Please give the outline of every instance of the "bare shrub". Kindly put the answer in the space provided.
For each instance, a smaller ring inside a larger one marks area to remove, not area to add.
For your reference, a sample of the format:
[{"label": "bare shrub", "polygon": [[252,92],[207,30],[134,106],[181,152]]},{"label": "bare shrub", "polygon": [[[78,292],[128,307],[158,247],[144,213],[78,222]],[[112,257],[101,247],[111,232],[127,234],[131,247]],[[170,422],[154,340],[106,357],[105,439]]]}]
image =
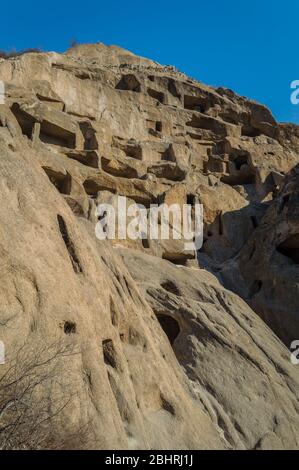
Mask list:
[{"label": "bare shrub", "polygon": [[56,343],[49,346],[42,345],[28,347],[27,345],[20,348],[15,357],[9,362],[9,366],[0,379],[0,449],[31,449],[52,449],[83,448],[88,440],[88,424],[77,426],[73,429],[66,425],[68,432],[62,437],[62,432],[56,433],[55,429],[62,428],[59,419],[66,408],[70,406],[70,414],[72,401],[75,395],[71,388],[77,389],[73,384],[68,384],[65,378],[68,374],[63,365],[63,358],[77,353],[71,343]]}]

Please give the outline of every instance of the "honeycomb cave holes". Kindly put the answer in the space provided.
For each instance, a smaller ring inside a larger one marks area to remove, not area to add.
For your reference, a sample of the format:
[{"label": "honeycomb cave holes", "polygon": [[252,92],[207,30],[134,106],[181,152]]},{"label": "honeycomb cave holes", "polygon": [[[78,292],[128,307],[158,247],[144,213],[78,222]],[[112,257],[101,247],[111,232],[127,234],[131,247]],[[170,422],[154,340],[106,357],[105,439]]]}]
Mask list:
[{"label": "honeycomb cave holes", "polygon": [[172,316],[165,314],[160,314],[160,313],[156,315],[158,321],[163,330],[167,336],[171,345],[173,345],[173,344],[175,340],[178,336],[180,332],[180,328],[179,324]]},{"label": "honeycomb cave holes", "polygon": [[277,251],[286,257],[293,261],[293,263],[297,264],[298,266],[299,262],[299,233],[290,236],[277,246]]}]

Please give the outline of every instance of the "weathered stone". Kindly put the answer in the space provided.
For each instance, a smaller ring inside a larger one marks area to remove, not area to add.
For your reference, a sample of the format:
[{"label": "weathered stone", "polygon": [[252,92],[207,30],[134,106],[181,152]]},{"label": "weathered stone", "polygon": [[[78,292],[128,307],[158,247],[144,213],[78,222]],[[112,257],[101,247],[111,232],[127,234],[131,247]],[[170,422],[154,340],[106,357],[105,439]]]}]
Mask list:
[{"label": "weathered stone", "polygon": [[[69,49],[65,54],[34,53],[0,61],[0,79],[6,83],[5,105],[0,105],[0,246],[2,279],[0,287],[0,339],[6,345],[7,363],[1,367],[0,387],[16,355],[23,366],[22,347],[32,354],[42,347],[48,355],[55,343],[73,348],[71,354],[56,355],[55,365],[56,380],[44,381],[44,376],[53,373],[48,360],[36,376],[40,387],[30,395],[31,414],[44,403],[46,441],[42,433],[21,443],[21,436],[10,445],[15,448],[40,448],[54,446],[52,437],[56,435],[59,448],[126,449],[293,449],[299,448],[298,368],[290,362],[289,342],[299,337],[298,296],[299,229],[298,188],[299,126],[277,123],[269,110],[226,89],[209,87],[189,78],[171,66],[164,66],[112,45],[87,44]],[[204,204],[204,245],[197,251],[185,252],[184,238],[152,239],[146,233],[142,239],[98,240],[95,235],[98,203],[109,203],[118,212],[118,196],[126,196],[128,205],[144,204],[148,215],[151,204]],[[0,412],[0,448],[2,423],[8,417]],[[49,416],[49,409],[62,411]]]}]

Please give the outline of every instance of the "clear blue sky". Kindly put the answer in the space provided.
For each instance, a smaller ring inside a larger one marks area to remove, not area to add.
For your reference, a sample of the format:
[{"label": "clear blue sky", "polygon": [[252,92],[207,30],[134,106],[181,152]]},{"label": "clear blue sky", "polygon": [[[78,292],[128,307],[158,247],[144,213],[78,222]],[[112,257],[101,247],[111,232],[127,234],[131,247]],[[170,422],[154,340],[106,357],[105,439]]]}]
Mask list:
[{"label": "clear blue sky", "polygon": [[163,64],[172,64],[188,74],[208,84],[229,87],[240,94],[257,100],[269,106],[279,121],[291,121],[299,124],[299,106],[292,105],[290,101],[290,82],[299,78],[298,24],[299,18],[299,0],[190,0],[186,1],[170,0],[135,0],[119,1],[86,0],[74,3],[68,0],[32,1],[1,2],[0,49],[39,47],[48,50],[65,51],[73,38],[81,42],[102,42],[121,46],[141,55],[152,58]]}]

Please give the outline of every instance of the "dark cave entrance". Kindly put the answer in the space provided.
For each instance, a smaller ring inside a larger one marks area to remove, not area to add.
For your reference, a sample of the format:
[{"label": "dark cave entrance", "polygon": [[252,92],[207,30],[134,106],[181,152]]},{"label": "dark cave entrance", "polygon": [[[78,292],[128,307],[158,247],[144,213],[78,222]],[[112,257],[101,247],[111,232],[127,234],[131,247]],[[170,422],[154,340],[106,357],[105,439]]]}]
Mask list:
[{"label": "dark cave entrance", "polygon": [[180,332],[180,328],[178,322],[172,317],[166,314],[157,314],[157,318],[162,328],[169,339],[171,346],[179,334]]},{"label": "dark cave entrance", "polygon": [[278,252],[292,260],[295,264],[299,264],[299,233],[290,236],[277,247]]}]

